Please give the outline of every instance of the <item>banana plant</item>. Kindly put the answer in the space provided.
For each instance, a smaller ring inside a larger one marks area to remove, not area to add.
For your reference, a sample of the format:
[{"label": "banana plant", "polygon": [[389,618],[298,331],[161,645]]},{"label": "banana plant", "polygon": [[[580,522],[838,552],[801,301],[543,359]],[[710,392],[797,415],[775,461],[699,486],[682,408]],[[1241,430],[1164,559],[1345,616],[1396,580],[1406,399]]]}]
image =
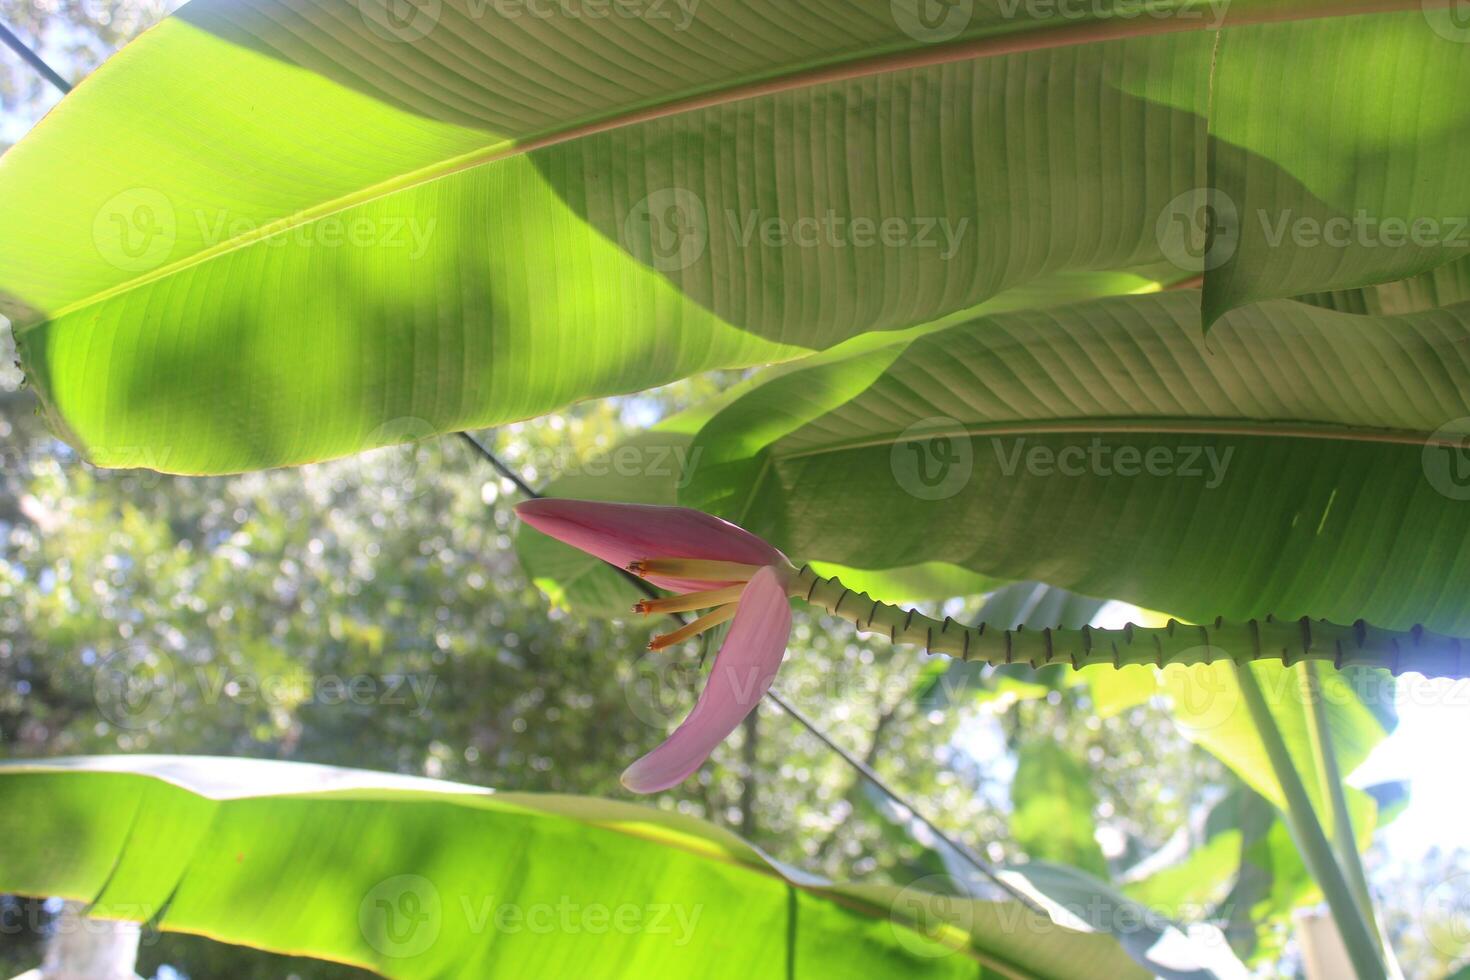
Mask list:
[{"label": "banana plant", "polygon": [[[1333,913],[1359,976],[1391,973],[1357,857],[1364,801],[1341,787],[1367,716],[1325,707],[1326,691],[1367,670],[1470,676],[1470,492],[1463,455],[1470,436],[1470,191],[1454,164],[1470,116],[1465,29],[1442,0],[1181,0],[1038,10],[1023,2],[901,0],[867,9],[832,0],[650,5],[606,22],[467,0],[404,7],[378,0],[195,0],[109,61],[0,161],[0,298],[27,376],[55,432],[95,465],[214,475],[290,465],[522,419],[714,370],[775,364],[709,405],[640,438],[684,452],[676,481],[565,487],[557,495],[637,503],[666,531],[678,512],[752,545],[741,554],[687,554],[690,539],[643,537],[618,562],[683,595],[648,598],[644,612],[710,612],[666,643],[733,619],[727,650],[751,652],[762,692],[782,657],[791,598],[922,651],[1005,666],[1140,667],[1208,682],[1240,710],[1198,737],[1280,814]],[[158,829],[153,846],[92,823],[87,860],[18,863],[13,886],[86,899],[138,884],[179,928],[224,931],[219,894],[254,895],[301,856],[236,821],[294,819],[308,837],[307,796],[209,789],[206,764],[149,762],[128,773],[87,761],[71,771],[8,771],[0,778],[82,822],[91,793],[119,793]],[[888,600],[974,595],[1026,581],[1165,611],[1167,624],[1119,630],[960,623]],[[848,945],[859,894],[781,874],[760,903],[727,906],[792,930],[786,900],[835,930],[793,930],[785,967],[810,955],[908,961],[888,943]],[[590,556],[522,538],[527,563],[558,600],[606,610],[627,600],[628,582]],[[990,968],[1026,976],[1133,964],[1071,937],[1020,950],[965,929],[956,939]],[[429,787],[355,788],[351,811],[381,848],[397,831],[366,803],[465,821],[538,803],[437,800]],[[268,909],[240,937],[397,970],[338,921],[315,928]],[[631,777],[645,791],[686,777],[743,712],[702,698],[698,722]],[[186,858],[209,865],[195,893],[146,863],[181,872]],[[558,801],[546,822],[561,831],[597,807]],[[161,852],[182,840],[224,833],[219,850]],[[274,861],[229,869],[230,850],[266,849]],[[1299,711],[1283,709],[1283,677],[1306,693]],[[775,965],[769,943],[730,970]]]}]

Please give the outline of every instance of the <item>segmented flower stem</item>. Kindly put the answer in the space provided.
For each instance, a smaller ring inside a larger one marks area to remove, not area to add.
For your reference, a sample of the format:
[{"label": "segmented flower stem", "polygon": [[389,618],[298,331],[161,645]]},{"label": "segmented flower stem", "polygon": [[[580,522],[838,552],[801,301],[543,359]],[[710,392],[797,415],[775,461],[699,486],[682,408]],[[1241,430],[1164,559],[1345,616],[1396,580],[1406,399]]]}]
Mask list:
[{"label": "segmented flower stem", "polygon": [[1187,625],[1171,619],[1164,627],[1127,626],[1114,630],[1085,627],[1079,629],[1005,630],[985,625],[967,626],[947,617],[939,621],[918,611],[881,602],[843,586],[838,578],[823,578],[804,565],[798,574],[796,594],[815,606],[853,622],[860,631],[887,635],[892,642],[924,647],[926,651],[965,660],[1002,664],[1022,663],[1037,667],[1063,663],[1074,668],[1105,664],[1120,668],[1132,665],[1164,666],[1229,661],[1239,664],[1276,659],[1288,666],[1305,661],[1324,661],[1337,668],[1355,665],[1384,668],[1396,674],[1412,670],[1426,675],[1460,678],[1470,676],[1470,640],[1434,633],[1417,626],[1405,631],[1376,628],[1361,621],[1347,626],[1309,618],[1282,620],[1270,616],[1233,623],[1218,619],[1209,624]]}]

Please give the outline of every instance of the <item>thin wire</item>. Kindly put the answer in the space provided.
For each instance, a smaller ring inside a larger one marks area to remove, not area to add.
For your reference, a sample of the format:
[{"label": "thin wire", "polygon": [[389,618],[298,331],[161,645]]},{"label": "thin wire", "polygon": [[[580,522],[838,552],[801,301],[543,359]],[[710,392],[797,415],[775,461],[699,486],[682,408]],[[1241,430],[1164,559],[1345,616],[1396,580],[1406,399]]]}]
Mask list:
[{"label": "thin wire", "polygon": [[457,434],[474,449],[478,455],[490,464],[499,474],[513,483],[523,495],[533,499],[539,499],[542,495],[527,484],[518,473],[501,461],[497,456],[481,443],[470,432],[461,432]]},{"label": "thin wire", "polygon": [[[973,866],[1002,890],[1033,911],[1045,915],[1032,899],[1001,878],[995,867],[941,829],[920,810],[890,787],[867,765],[838,744],[801,712],[769,689],[764,696],[852,767],[878,790],[917,819],[957,854]],[[65,94],[71,92],[71,86],[36,53],[0,23],[0,38],[53,85]],[[525,482],[523,478],[468,432],[459,432],[460,437],[484,460],[528,498],[539,499],[542,495]],[[657,597],[658,592],[644,580],[622,568],[622,573],[641,590],[651,597]],[[674,619],[684,623],[683,617],[671,614]]]},{"label": "thin wire", "polygon": [[[1002,878],[996,868],[962,843],[954,839],[890,786],[869,766],[838,744],[802,712],[779,696],[774,690],[767,690],[765,697],[836,754],[878,790],[924,825],[939,839],[1003,891],[1035,913],[1047,915],[1030,897]],[[512,481],[523,494],[532,499],[541,499],[543,495],[532,488],[490,450],[467,432],[460,432],[461,436],[474,447],[478,454],[503,476]],[[653,599],[660,593],[644,579],[625,569],[618,570],[641,591]],[[686,622],[682,616],[670,612],[669,617],[681,623]]]},{"label": "thin wire", "polygon": [[872,768],[836,743],[794,706],[788,703],[773,691],[768,691],[766,696],[857,771],[877,789],[919,821],[958,855],[973,866],[1002,890],[1038,914],[1047,915],[1032,899],[1003,879],[997,869],[964,844],[953,838],[884,782]]},{"label": "thin wire", "polygon": [[34,69],[64,94],[69,93],[73,87],[59,74],[55,71],[34,51],[4,25],[0,22],[0,40],[13,50]]}]

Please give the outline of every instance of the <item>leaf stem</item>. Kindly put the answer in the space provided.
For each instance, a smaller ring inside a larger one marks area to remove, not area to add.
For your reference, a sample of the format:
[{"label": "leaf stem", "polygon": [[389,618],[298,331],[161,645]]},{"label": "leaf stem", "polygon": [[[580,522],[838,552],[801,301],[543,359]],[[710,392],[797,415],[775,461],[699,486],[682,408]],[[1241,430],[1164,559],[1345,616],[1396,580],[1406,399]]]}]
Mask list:
[{"label": "leaf stem", "polygon": [[1373,931],[1353,895],[1313,809],[1301,779],[1251,667],[1236,664],[1235,671],[1238,685],[1286,800],[1286,822],[1310,872],[1322,891],[1359,980],[1386,980],[1386,972]]},{"label": "leaf stem", "polygon": [[1374,628],[1361,620],[1347,626],[1320,620],[1263,618],[1230,623],[1220,618],[1209,624],[1184,624],[1171,619],[1165,627],[1140,627],[1130,624],[1121,629],[1003,629],[986,623],[970,626],[885,603],[843,586],[838,578],[823,578],[804,565],[793,588],[795,596],[854,623],[860,632],[887,634],[891,642],[922,646],[926,651],[965,660],[1001,664],[1024,663],[1036,668],[1060,663],[1077,669],[1094,665],[1163,667],[1230,660],[1237,664],[1276,659],[1289,666],[1305,661],[1326,661],[1338,669],[1352,664],[1389,669],[1392,674],[1415,670],[1428,676],[1470,677],[1470,640],[1433,633],[1418,626],[1406,631]]},{"label": "leaf stem", "polygon": [[1330,804],[1332,815],[1332,842],[1362,915],[1378,940],[1379,947],[1387,963],[1391,959],[1391,949],[1377,919],[1349,811],[1341,772],[1336,758],[1318,664],[1308,663],[1302,665],[1301,680],[1309,711],[1308,737],[1314,754],[1324,795]]}]

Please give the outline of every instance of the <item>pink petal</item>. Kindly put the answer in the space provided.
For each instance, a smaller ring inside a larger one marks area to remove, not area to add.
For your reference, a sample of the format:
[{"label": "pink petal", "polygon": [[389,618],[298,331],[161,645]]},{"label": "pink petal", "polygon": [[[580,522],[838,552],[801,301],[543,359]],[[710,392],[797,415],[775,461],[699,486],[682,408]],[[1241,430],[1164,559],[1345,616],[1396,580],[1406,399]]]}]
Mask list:
[{"label": "pink petal", "polygon": [[775,568],[762,568],[744,590],[731,629],[713,664],[711,675],[692,712],[667,740],[631,765],[622,776],[623,786],[636,793],[654,793],[681,783],[701,766],[712,751],[753,711],[772,684],[784,656],[791,628],[791,614],[788,598]]},{"label": "pink petal", "polygon": [[[689,508],[545,498],[521,502],[515,508],[519,517],[537,530],[621,568],[635,560],[654,558],[695,558],[765,566],[786,561],[781,552],[749,532],[723,520]],[[711,583],[651,576],[649,582],[680,593],[712,588]]]}]

